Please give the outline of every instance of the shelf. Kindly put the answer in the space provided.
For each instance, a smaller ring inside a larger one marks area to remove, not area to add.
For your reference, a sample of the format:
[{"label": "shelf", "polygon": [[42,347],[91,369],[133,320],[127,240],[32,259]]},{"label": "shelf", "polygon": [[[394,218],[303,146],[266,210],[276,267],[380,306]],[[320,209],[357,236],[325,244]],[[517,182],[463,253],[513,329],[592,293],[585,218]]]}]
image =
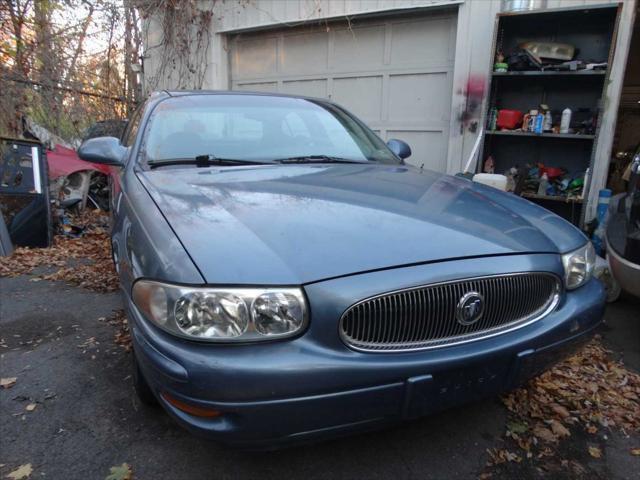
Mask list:
[{"label": "shelf", "polygon": [[551,195],[540,195],[528,192],[524,192],[520,195],[525,198],[532,199],[549,201],[553,201],[565,203],[582,203],[583,199],[579,197],[549,196]]},{"label": "shelf", "polygon": [[535,137],[552,138],[561,139],[584,140],[591,140],[595,139],[595,135],[579,134],[545,133],[537,133],[517,131],[504,130],[502,131],[497,130],[493,131],[487,131],[486,135],[504,136],[525,137]]},{"label": "shelf", "polygon": [[507,77],[518,76],[606,76],[606,70],[583,70],[569,71],[571,70],[563,71],[542,71],[534,70],[532,71],[517,71],[497,72],[493,72],[492,75],[498,77],[503,76]]}]

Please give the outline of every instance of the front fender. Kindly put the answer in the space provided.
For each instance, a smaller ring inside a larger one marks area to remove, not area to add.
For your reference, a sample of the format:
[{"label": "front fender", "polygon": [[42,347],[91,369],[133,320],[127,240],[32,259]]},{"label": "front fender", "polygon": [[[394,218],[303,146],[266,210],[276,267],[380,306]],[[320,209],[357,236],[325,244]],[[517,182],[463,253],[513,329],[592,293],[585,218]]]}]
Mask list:
[{"label": "front fender", "polygon": [[126,171],[121,178],[121,188],[114,198],[112,241],[114,258],[120,279],[121,286],[126,292],[130,292],[133,283],[137,278],[144,277],[171,282],[195,284],[203,283],[204,279],[198,270],[157,206],[132,171]]}]

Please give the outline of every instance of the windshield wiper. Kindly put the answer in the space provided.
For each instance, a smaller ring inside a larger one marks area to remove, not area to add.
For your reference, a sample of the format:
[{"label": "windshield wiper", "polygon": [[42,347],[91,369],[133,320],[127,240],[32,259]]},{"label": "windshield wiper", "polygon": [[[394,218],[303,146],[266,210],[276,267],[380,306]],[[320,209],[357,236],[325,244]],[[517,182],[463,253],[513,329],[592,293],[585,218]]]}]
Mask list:
[{"label": "windshield wiper", "polygon": [[241,165],[258,165],[263,164],[266,162],[253,161],[240,159],[218,158],[213,155],[200,155],[193,158],[187,158],[166,160],[148,161],[147,165],[152,169],[164,166],[181,165],[195,165],[198,167],[204,167],[212,165],[230,166]]},{"label": "windshield wiper", "polygon": [[300,156],[278,159],[274,162],[285,164],[290,163],[336,163],[355,164],[370,163],[367,161],[362,161],[333,156],[323,155],[309,155],[305,156]]}]

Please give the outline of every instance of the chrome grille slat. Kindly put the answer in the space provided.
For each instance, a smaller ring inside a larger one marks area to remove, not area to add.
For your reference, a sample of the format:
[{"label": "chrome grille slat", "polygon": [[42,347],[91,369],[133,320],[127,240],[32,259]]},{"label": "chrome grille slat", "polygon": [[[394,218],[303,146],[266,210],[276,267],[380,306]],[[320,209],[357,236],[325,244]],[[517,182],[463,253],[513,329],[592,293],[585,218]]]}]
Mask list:
[{"label": "chrome grille slat", "polygon": [[[544,272],[528,272],[458,280],[392,292],[361,301],[348,309],[341,318],[339,328],[341,337],[346,344],[358,350],[378,352],[416,350],[440,347],[477,340],[520,328],[541,318],[553,310],[559,301],[561,290],[561,281],[556,275]],[[465,294],[474,290],[484,297],[484,311],[479,320],[470,326],[457,322],[456,311],[458,303]]]}]

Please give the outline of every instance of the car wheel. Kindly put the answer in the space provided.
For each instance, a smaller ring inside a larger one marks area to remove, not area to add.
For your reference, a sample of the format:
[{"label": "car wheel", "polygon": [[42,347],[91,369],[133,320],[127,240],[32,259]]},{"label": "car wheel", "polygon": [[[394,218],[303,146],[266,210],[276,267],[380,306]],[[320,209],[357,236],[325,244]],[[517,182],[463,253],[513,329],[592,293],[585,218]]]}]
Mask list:
[{"label": "car wheel", "polygon": [[150,406],[158,405],[158,402],[151,388],[144,377],[134,353],[132,354],[133,362],[133,376],[134,388],[138,397],[142,404]]}]

